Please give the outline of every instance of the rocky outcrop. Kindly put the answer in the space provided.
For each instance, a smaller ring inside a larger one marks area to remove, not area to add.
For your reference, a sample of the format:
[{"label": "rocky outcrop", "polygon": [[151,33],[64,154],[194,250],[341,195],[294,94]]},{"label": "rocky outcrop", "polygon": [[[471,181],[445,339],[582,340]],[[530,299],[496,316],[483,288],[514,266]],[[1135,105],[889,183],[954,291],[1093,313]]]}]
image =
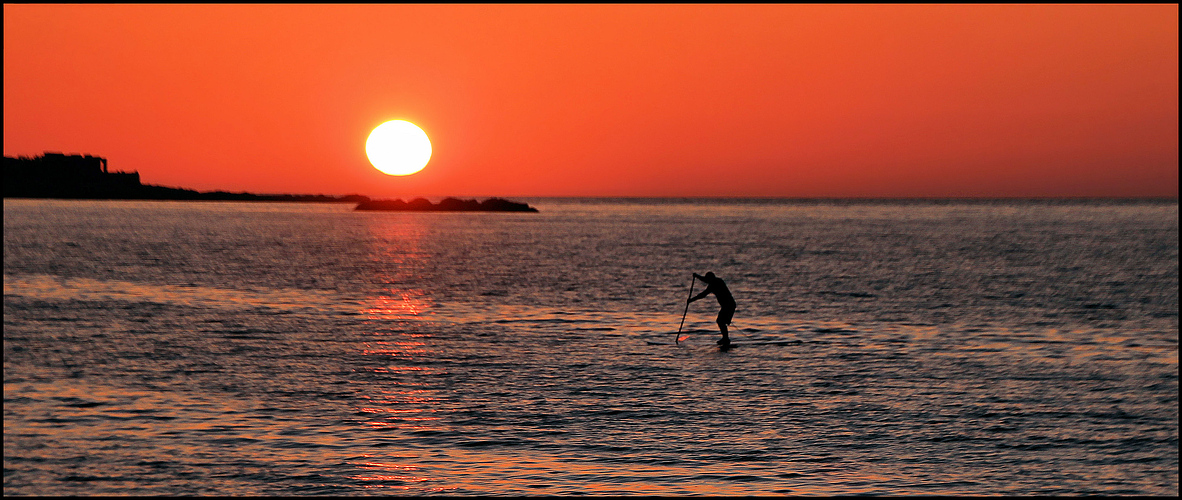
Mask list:
[{"label": "rocky outcrop", "polygon": [[474,199],[463,200],[454,198],[447,198],[435,204],[424,198],[417,198],[405,203],[402,199],[365,201],[358,204],[355,210],[398,211],[475,211],[498,212],[538,212],[538,210],[524,203],[519,203],[495,197],[478,202]]}]

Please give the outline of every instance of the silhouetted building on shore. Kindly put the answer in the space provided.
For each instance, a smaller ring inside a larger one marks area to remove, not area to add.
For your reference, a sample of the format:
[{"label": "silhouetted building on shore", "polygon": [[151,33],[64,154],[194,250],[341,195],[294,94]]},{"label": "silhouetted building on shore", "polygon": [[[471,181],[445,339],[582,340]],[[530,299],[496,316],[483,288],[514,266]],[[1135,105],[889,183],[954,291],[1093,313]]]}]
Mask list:
[{"label": "silhouetted building on shore", "polygon": [[142,186],[137,172],[109,172],[106,158],[88,155],[67,155],[59,153],[48,152],[38,157],[4,157],[4,197],[63,197],[67,198],[86,197],[98,194],[111,194],[136,190]]}]

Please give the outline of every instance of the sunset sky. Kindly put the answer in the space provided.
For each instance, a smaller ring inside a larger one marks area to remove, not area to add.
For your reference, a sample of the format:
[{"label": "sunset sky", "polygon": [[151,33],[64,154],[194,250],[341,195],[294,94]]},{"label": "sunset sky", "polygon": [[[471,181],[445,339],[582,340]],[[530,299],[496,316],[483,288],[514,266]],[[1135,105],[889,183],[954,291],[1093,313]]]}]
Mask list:
[{"label": "sunset sky", "polygon": [[[283,193],[364,194],[372,197],[513,196],[755,196],[759,197],[1178,196],[1178,5],[745,5],[4,5],[4,12],[4,156],[83,152],[109,158],[111,170],[139,171],[143,183],[196,189]],[[424,171],[405,177],[387,176],[370,165],[364,144],[371,129],[394,118],[412,121],[429,134],[434,154]]]}]

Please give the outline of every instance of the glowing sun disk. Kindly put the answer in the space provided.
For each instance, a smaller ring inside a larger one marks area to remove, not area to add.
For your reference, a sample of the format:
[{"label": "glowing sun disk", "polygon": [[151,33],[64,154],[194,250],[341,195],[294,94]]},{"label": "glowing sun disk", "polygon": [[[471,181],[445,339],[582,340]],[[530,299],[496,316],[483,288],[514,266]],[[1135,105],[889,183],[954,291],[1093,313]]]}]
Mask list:
[{"label": "glowing sun disk", "polygon": [[431,158],[432,150],[430,141],[426,133],[413,123],[403,120],[392,120],[381,124],[371,132],[366,142],[366,152],[371,164],[380,171],[389,175],[410,175],[423,169]]}]

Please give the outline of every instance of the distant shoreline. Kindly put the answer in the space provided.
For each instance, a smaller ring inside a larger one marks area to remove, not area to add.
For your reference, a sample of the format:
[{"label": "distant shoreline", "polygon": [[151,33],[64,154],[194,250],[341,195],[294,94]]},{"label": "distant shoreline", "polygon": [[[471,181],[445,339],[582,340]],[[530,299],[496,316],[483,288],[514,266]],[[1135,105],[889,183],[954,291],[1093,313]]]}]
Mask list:
[{"label": "distant shoreline", "polygon": [[[68,155],[48,152],[38,157],[4,157],[4,181],[3,198],[8,199],[209,201],[337,203],[358,203],[357,210],[436,211],[526,211],[512,202],[494,197],[481,202],[443,197],[439,207],[422,197],[406,202],[399,200],[376,200],[360,194],[339,195],[309,194],[258,194],[246,192],[210,191],[201,192],[190,189],[141,184],[138,172],[108,172],[106,158],[87,155]],[[866,204],[979,204],[1020,203],[1059,204],[1086,203],[1178,203],[1178,196],[1044,196],[1022,197],[791,197],[769,196],[520,196],[526,199],[581,200],[600,202],[618,201],[661,204],[675,203],[679,201],[764,204],[768,203],[861,205]],[[509,210],[496,210],[489,202]]]},{"label": "distant shoreline", "polygon": [[354,194],[342,196],[299,194],[272,194],[234,193],[223,191],[199,192],[195,190],[142,184],[138,172],[109,171],[107,158],[89,155],[67,155],[59,153],[48,152],[36,157],[3,157],[4,183],[3,198],[120,200],[232,201],[310,202],[357,203],[369,201],[369,197]]},{"label": "distant shoreline", "polygon": [[489,198],[482,202],[446,198],[437,205],[421,197],[408,202],[400,200],[373,200],[367,196],[355,194],[341,196],[301,194],[257,194],[245,192],[235,193],[224,191],[199,192],[195,190],[142,184],[138,172],[110,172],[106,158],[89,155],[67,155],[50,151],[35,157],[3,157],[4,181],[3,195],[5,199],[123,200],[278,202],[357,203],[355,210],[410,211],[437,211],[538,212],[534,207],[498,198]]},{"label": "distant shoreline", "polygon": [[[1093,203],[1135,204],[1141,203],[1168,204],[1179,204],[1179,197],[1029,197],[931,198],[837,198],[751,197],[715,197],[711,196],[691,197],[680,196],[662,197],[572,196],[522,196],[514,198],[529,200],[546,200],[667,204],[683,202],[745,203],[750,204],[849,205],[898,205],[995,204],[1027,203],[1053,205],[1060,204]],[[24,196],[3,196],[5,200],[22,200],[135,201],[199,201],[338,203],[384,202],[399,201],[395,199],[374,199],[361,195],[262,195],[245,192],[235,193],[221,191],[201,192],[186,190],[198,193],[197,197],[80,197]],[[446,199],[450,197],[432,196],[423,199]]]},{"label": "distant shoreline", "polygon": [[135,193],[127,195],[101,196],[82,195],[78,196],[4,196],[4,200],[13,199],[35,200],[40,199],[90,201],[226,201],[251,202],[293,202],[316,203],[357,203],[371,200],[367,197],[360,195],[332,196],[331,195],[283,194],[278,195],[256,194],[246,192],[236,193],[220,191],[204,192],[150,185],[144,185],[145,190],[151,190],[155,189],[173,191],[183,191],[181,194],[167,193]]}]

